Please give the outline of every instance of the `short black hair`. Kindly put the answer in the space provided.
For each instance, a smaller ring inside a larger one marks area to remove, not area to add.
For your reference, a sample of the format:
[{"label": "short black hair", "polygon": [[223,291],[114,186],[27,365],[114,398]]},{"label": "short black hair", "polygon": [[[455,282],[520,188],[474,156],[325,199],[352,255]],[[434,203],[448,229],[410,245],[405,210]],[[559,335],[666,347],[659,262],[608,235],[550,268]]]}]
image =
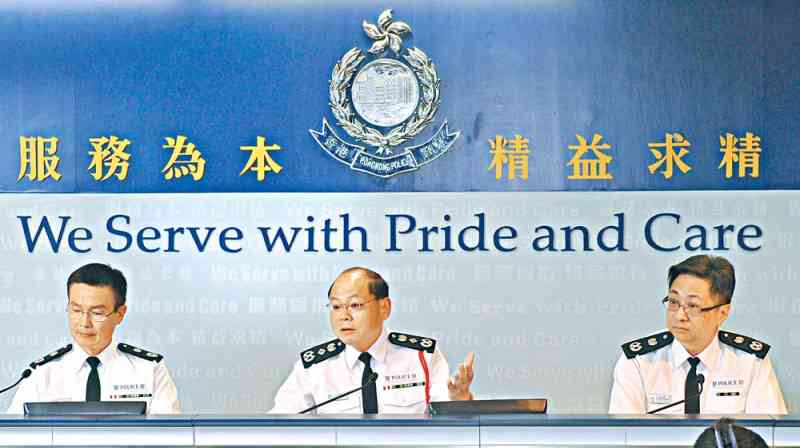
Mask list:
[{"label": "short black hair", "polygon": [[341,276],[355,271],[362,272],[368,279],[368,289],[371,295],[377,299],[382,299],[389,296],[389,287],[388,285],[381,275],[374,271],[363,267],[353,267],[346,269],[339,274],[329,288],[328,293],[329,298],[334,284]]},{"label": "short black hair", "polygon": [[710,281],[710,293],[720,296],[724,304],[732,303],[731,302],[735,287],[735,272],[731,263],[726,259],[720,256],[704,255],[695,255],[669,268],[668,279],[668,287],[670,287],[675,279],[680,275],[684,274],[689,275]]},{"label": "short black hair", "polygon": [[744,427],[735,424],[733,419],[723,418],[707,429],[699,436],[694,445],[694,448],[768,448],[767,444],[760,435]]},{"label": "short black hair", "polygon": [[114,292],[115,298],[115,311],[126,304],[127,282],[123,274],[120,270],[113,268],[109,265],[100,263],[90,263],[82,266],[70,274],[67,281],[67,292],[69,298],[69,289],[72,284],[79,283],[86,284],[92,286],[106,286],[111,287]]}]

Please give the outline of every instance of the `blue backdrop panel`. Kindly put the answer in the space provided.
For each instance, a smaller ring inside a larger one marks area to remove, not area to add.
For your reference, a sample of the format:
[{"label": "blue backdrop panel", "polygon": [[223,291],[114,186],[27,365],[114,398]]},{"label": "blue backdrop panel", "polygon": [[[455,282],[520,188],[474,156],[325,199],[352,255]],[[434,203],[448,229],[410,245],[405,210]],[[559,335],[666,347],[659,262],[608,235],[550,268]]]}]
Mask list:
[{"label": "blue backdrop panel", "polygon": [[[798,187],[796,122],[800,114],[799,9],[795,1],[447,1],[259,2],[255,1],[83,2],[10,2],[0,8],[0,191],[102,192],[327,191],[474,191],[740,189],[793,189]],[[321,128],[323,117],[334,123],[328,104],[328,84],[334,64],[353,46],[366,51],[371,42],[361,29],[362,19],[373,23],[387,7],[414,31],[403,40],[404,48],[420,47],[434,60],[441,78],[441,107],[432,125],[409,145],[425,142],[445,119],[462,134],[441,158],[411,173],[383,179],[350,170],[321,150],[307,130]],[[18,181],[20,136],[59,137],[61,181]],[[128,180],[97,182],[88,175],[90,137],[113,135],[130,140],[131,165]],[[720,134],[743,135],[749,131],[763,138],[759,178],[725,178],[721,169]],[[610,146],[612,181],[567,180],[576,133],[589,138],[599,132]],[[511,138],[517,133],[530,140],[529,180],[495,179],[488,142],[497,134]],[[207,160],[205,177],[199,182],[187,178],[167,181],[161,172],[171,153],[163,147],[166,136],[187,135]],[[646,170],[654,160],[647,143],[663,141],[667,132],[681,132],[692,144],[685,159],[693,169],[667,180]],[[271,155],[285,169],[259,182],[252,173],[239,177],[249,155],[238,147],[254,145],[259,135],[283,148]]]}]

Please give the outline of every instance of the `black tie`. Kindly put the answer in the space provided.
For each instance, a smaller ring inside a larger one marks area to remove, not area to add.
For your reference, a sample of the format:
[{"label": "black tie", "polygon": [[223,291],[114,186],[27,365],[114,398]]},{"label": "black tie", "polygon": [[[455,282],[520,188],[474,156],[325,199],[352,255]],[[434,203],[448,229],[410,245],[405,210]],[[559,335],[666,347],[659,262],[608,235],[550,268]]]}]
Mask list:
[{"label": "black tie", "polygon": [[700,358],[688,358],[688,362],[690,363],[691,367],[687,375],[685,385],[685,414],[700,414],[700,407],[699,386],[697,375],[697,366],[700,362]]},{"label": "black tie", "polygon": [[362,403],[364,414],[377,414],[378,410],[376,386],[375,381],[369,382],[369,379],[373,372],[370,366],[371,355],[367,352],[359,354],[359,360],[363,362],[365,366],[362,377],[362,386],[366,385],[362,391]]},{"label": "black tie", "polygon": [[88,377],[86,388],[86,402],[95,401],[100,401],[101,393],[101,387],[97,368],[101,361],[96,357],[87,357],[86,361],[91,367],[91,371]]}]

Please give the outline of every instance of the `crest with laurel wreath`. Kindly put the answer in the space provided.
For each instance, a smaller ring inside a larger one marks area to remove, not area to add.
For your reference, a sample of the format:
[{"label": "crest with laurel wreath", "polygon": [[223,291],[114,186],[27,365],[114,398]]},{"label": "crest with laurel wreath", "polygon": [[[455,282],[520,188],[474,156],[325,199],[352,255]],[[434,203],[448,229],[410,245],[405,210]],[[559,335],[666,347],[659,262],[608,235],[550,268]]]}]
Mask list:
[{"label": "crest with laurel wreath", "polygon": [[[337,125],[356,141],[372,148],[371,158],[358,161],[357,156],[367,157],[363,146],[348,143],[340,139],[332,129],[328,133],[327,122],[323,117],[323,131],[309,130],[316,141],[333,156],[354,169],[383,177],[409,171],[429,162],[447,151],[461,132],[448,132],[446,120],[435,136],[423,145],[404,148],[411,157],[404,159],[395,154],[394,148],[415,138],[433,122],[440,105],[440,80],[436,66],[424,51],[417,47],[403,49],[403,36],[411,32],[411,27],[407,23],[394,20],[391,8],[380,13],[376,24],[362,21],[362,29],[373,42],[367,53],[356,47],[349,49],[334,66],[331,75],[329,90],[330,109]],[[404,98],[411,96],[416,102],[409,111],[407,118],[402,116],[389,126],[371,126],[372,122],[354,109],[354,79],[369,66],[376,63],[393,64],[408,75],[404,81],[413,83],[413,89],[406,89]],[[371,169],[355,166],[364,164],[373,165],[392,162],[395,168],[373,168],[379,171],[383,169],[386,173],[372,173]],[[415,95],[408,95],[407,90],[412,90]]]}]

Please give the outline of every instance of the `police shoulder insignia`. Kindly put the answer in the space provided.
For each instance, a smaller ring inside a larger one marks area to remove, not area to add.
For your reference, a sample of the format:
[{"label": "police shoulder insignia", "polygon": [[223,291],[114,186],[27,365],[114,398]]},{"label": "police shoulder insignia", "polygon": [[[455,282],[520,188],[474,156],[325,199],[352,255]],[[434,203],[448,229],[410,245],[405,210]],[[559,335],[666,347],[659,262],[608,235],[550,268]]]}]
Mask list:
[{"label": "police shoulder insignia", "polygon": [[394,344],[400,346],[430,353],[434,352],[436,341],[433,339],[422,336],[417,336],[393,332],[389,334],[389,341]]},{"label": "police shoulder insignia", "polygon": [[316,364],[332,357],[342,352],[345,348],[345,344],[338,339],[335,339],[308,349],[301,352],[301,360],[303,363],[304,368],[308,368],[315,364]]},{"label": "police shoulder insignia", "polygon": [[57,359],[61,357],[67,353],[73,348],[72,344],[69,344],[56,350],[44,356],[29,364],[30,368],[34,369],[45,364],[49,362]]},{"label": "police shoulder insignia", "polygon": [[652,352],[669,345],[673,342],[674,336],[668,331],[652,335],[632,341],[626,343],[621,346],[626,357],[630,359],[640,355]]},{"label": "police shoulder insignia", "polygon": [[719,340],[724,343],[735,348],[745,351],[752,354],[761,359],[765,358],[770,348],[770,345],[747,336],[741,335],[726,331],[719,331],[718,336]]},{"label": "police shoulder insignia", "polygon": [[162,355],[124,343],[120,343],[117,347],[120,351],[146,360],[155,362],[159,362],[163,359]]}]

